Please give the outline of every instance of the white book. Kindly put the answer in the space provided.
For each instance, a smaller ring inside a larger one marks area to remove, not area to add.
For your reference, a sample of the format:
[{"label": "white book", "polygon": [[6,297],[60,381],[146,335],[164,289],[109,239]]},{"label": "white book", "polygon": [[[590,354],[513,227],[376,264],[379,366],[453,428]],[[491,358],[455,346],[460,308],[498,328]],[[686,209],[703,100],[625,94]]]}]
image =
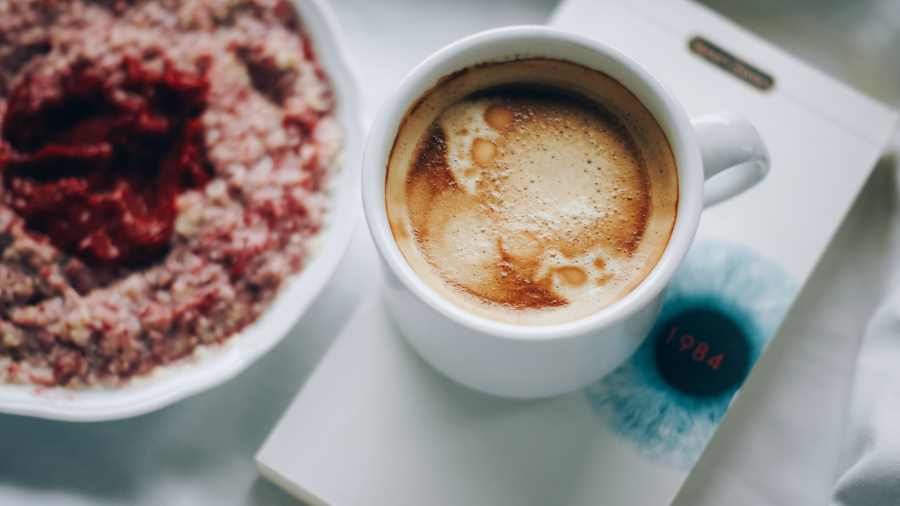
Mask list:
[{"label": "white book", "polygon": [[772,156],[772,171],[763,184],[704,213],[696,242],[668,292],[658,324],[636,355],[611,375],[584,390],[552,399],[528,402],[500,400],[466,390],[435,373],[411,351],[393,327],[378,296],[362,305],[260,450],[257,459],[263,474],[309,502],[339,505],[621,505],[670,503],[710,440],[743,381],[753,381],[752,366],[762,354],[853,201],[895,128],[898,114],[827,77],[701,6],[682,0],[628,2],[573,0],[564,3],[552,19],[553,26],[599,39],[633,57],[672,90],[691,115],[730,109],[748,117],[758,128]]}]

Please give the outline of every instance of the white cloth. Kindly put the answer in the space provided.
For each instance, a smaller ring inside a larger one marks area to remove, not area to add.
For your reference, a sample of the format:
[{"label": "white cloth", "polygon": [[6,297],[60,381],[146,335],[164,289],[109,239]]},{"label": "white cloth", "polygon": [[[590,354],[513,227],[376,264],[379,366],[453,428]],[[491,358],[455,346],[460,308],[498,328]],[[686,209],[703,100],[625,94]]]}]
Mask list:
[{"label": "white cloth", "polygon": [[900,290],[895,290],[874,316],[866,332],[860,351],[851,399],[848,406],[849,412],[845,443],[849,467],[838,477],[834,497],[834,504],[845,506],[878,506],[900,504]]},{"label": "white cloth", "polygon": [[[675,503],[679,506],[707,506],[814,505],[829,504],[838,474],[848,398],[854,373],[857,352],[867,324],[884,291],[892,264],[900,265],[900,255],[891,255],[890,230],[900,230],[896,181],[897,163],[886,158],[878,166],[799,297],[776,339],[755,366],[754,379],[744,386],[712,441],[683,487]],[[894,144],[900,149],[900,137]],[[878,503],[885,506],[898,503]]]},{"label": "white cloth", "polygon": [[900,282],[900,220],[894,217],[889,252],[893,272],[890,295],[886,297],[868,324],[859,349],[850,397],[847,404],[847,418],[842,447],[842,463],[831,502],[836,506],[871,506],[900,505]]}]

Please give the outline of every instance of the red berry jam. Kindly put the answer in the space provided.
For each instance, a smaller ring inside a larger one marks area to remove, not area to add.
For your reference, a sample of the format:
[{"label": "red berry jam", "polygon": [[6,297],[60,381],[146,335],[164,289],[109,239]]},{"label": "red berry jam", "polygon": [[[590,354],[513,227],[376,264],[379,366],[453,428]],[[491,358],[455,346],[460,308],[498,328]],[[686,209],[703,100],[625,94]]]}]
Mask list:
[{"label": "red berry jam", "polygon": [[201,187],[211,178],[212,169],[206,153],[203,127],[200,117],[206,106],[208,83],[205,75],[178,70],[168,60],[156,61],[153,66],[128,57],[121,64],[119,79],[109,80],[109,71],[100,72],[87,60],[75,64],[49,82],[36,74],[24,79],[10,91],[0,146],[0,167],[9,204],[25,221],[30,230],[46,235],[57,247],[90,263],[105,265],[134,265],[152,260],[165,252],[172,236],[176,214],[175,199],[184,189]]}]

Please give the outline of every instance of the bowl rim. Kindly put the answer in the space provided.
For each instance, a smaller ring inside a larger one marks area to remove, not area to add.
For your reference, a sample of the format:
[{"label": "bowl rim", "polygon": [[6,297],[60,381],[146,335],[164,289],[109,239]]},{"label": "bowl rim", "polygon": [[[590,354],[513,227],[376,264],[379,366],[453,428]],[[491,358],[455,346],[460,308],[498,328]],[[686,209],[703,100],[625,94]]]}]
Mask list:
[{"label": "bowl rim", "polygon": [[98,387],[75,390],[58,387],[48,388],[30,384],[0,384],[0,413],[63,421],[82,422],[107,421],[129,418],[152,412],[223,384],[246,369],[285,338],[326,286],[344,255],[359,219],[361,208],[359,201],[359,175],[364,128],[362,120],[358,82],[347,50],[339,36],[334,14],[324,0],[293,0],[306,34],[313,43],[318,61],[328,76],[337,96],[338,118],[344,133],[342,151],[337,163],[338,172],[330,187],[333,205],[326,218],[326,224],[317,239],[317,246],[304,270],[287,278],[265,312],[249,326],[220,344],[199,347],[188,357],[155,369],[146,376],[135,378],[121,387]]}]

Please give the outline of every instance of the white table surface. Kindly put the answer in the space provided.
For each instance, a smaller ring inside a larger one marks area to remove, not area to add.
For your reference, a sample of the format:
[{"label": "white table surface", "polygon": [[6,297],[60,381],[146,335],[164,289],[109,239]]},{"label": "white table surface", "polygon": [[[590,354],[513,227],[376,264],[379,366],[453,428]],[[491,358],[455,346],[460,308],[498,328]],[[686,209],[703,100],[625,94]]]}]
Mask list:
[{"label": "white table surface", "polygon": [[[362,297],[377,287],[375,252],[362,222],[336,277],[291,335],[273,351],[236,379],[219,388],[153,414],[126,421],[77,425],[0,415],[0,504],[99,505],[297,504],[292,498],[257,476],[252,456]],[[900,6],[895,0],[782,2],[770,0],[749,3],[738,0],[705,0],[713,7],[811,62],[888,103],[900,104]],[[351,54],[356,63],[368,116],[405,71],[433,50],[465,34],[504,24],[541,23],[555,6],[555,0],[407,0],[397,1],[337,0],[332,2]],[[878,230],[894,210],[894,193],[885,189],[895,167],[886,162],[871,181],[812,281],[816,289],[805,291],[799,303],[805,318],[827,311],[833,301],[846,301],[845,291],[860,286],[859,279],[844,274],[847,264],[843,251],[860,247],[870,273],[865,279],[871,297],[856,301],[855,317],[861,322],[877,291]],[[691,496],[698,504],[715,496],[715,486]],[[832,415],[840,410],[838,399],[823,403],[822,411]],[[716,449],[719,461],[740,457],[729,453],[727,444]],[[794,465],[804,465],[804,455],[793,455]],[[708,479],[715,480],[715,469],[708,469]],[[846,329],[857,328],[861,323],[848,322]],[[753,395],[765,396],[764,384]],[[822,292],[835,292],[835,298],[823,297]],[[823,470],[822,485],[830,483]],[[815,423],[816,413],[810,413],[810,423]],[[814,4],[817,16],[808,14]]]}]

